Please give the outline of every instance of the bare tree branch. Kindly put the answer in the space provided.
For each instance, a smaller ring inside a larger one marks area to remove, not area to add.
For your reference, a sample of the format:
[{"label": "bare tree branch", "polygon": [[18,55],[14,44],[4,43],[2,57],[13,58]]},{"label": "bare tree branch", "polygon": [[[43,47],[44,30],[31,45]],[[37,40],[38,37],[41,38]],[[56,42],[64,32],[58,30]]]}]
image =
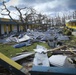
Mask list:
[{"label": "bare tree branch", "polygon": [[17,23],[19,23],[11,17],[10,13],[11,13],[8,9],[5,4],[6,2],[3,1],[3,3],[4,9],[1,10],[5,10],[9,13],[7,14],[2,14],[0,15],[5,15],[9,16],[11,20]]}]

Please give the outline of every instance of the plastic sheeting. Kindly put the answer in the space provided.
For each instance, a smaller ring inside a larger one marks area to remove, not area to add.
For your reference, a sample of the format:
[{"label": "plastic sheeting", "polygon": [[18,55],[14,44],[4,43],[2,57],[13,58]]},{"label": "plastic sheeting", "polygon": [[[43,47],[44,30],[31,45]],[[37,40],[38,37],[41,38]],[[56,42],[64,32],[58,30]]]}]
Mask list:
[{"label": "plastic sheeting", "polygon": [[18,38],[14,37],[10,36],[10,37],[3,39],[3,41],[1,42],[5,44],[13,41],[16,42],[16,39]]},{"label": "plastic sheeting", "polygon": [[30,46],[32,44],[29,39],[27,42],[23,42],[15,45],[12,47],[16,48],[20,48],[24,46]]},{"label": "plastic sheeting", "polygon": [[59,35],[57,39],[58,41],[65,40],[69,40],[68,36],[61,35],[60,36]]},{"label": "plastic sheeting", "polygon": [[45,34],[43,38],[40,40],[53,40],[55,36],[53,36],[50,34]]},{"label": "plastic sheeting", "polygon": [[49,58],[50,64],[51,64],[55,66],[62,67],[73,67],[75,66],[68,61],[68,57],[64,55],[53,55]]},{"label": "plastic sheeting", "polygon": [[49,61],[47,55],[47,54],[36,53],[35,56],[33,63],[35,66],[49,66]]},{"label": "plastic sheeting", "polygon": [[40,53],[44,52],[45,54],[47,51],[48,50],[44,47],[39,45],[37,45],[36,49],[34,49],[35,52]]},{"label": "plastic sheeting", "polygon": [[26,35],[25,34],[22,38],[18,39],[17,38],[17,42],[22,42],[30,39],[30,37]]},{"label": "plastic sheeting", "polygon": [[34,48],[35,53],[36,51],[33,63],[35,66],[49,66],[49,60],[47,55],[47,51],[45,47],[38,45],[37,46],[35,50]]}]

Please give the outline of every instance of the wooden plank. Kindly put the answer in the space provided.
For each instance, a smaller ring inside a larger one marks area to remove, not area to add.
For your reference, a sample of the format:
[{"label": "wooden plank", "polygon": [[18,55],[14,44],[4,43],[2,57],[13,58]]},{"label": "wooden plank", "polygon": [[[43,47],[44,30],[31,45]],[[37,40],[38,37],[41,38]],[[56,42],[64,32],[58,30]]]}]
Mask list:
[{"label": "wooden plank", "polygon": [[18,69],[21,69],[22,67],[22,66],[12,60],[1,53],[0,54],[0,59],[1,59],[7,63]]},{"label": "wooden plank", "polygon": [[47,50],[49,52],[56,51],[67,47],[68,46],[64,45],[53,49]]},{"label": "wooden plank", "polygon": [[17,75],[27,75],[25,74],[29,72],[24,68],[24,67],[12,60],[1,53],[0,54],[0,65],[1,65],[9,71]]},{"label": "wooden plank", "polygon": [[61,67],[52,67],[40,66],[33,66],[31,72],[30,70],[31,75],[76,75],[76,69],[75,68],[71,68]]},{"label": "wooden plank", "polygon": [[23,54],[22,54],[18,56],[11,58],[12,60],[17,61],[30,56],[34,54],[34,52],[29,52],[31,53]]},{"label": "wooden plank", "polygon": [[[53,51],[52,55],[53,54],[74,54],[69,51],[62,51],[58,50],[60,51]],[[76,51],[72,51],[75,52],[76,54]]]}]

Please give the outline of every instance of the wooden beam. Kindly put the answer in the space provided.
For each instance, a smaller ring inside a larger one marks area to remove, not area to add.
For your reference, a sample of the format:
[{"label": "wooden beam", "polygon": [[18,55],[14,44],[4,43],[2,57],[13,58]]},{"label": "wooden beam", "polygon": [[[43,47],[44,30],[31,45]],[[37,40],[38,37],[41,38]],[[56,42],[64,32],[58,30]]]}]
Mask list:
[{"label": "wooden beam", "polygon": [[64,45],[53,49],[47,50],[47,52],[50,52],[59,50],[67,47],[68,46]]},{"label": "wooden beam", "polygon": [[27,71],[24,67],[12,60],[6,56],[4,54],[0,53],[0,65],[1,65],[5,68],[13,73],[17,74],[18,75],[26,75]]}]

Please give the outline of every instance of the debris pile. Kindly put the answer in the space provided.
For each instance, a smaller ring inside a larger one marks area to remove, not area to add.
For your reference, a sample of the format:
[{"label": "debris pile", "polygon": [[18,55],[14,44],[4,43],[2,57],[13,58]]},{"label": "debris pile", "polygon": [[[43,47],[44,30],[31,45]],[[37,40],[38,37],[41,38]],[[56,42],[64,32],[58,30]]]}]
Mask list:
[{"label": "debris pile", "polygon": [[3,39],[0,39],[0,43],[6,44],[12,42],[18,43],[13,46],[13,47],[18,48],[25,46],[28,46],[35,42],[44,42],[44,41],[48,43],[48,45],[54,48],[55,47],[57,47],[59,41],[60,42],[63,40],[69,40],[69,37],[62,34],[62,30],[58,28],[59,29],[55,28],[57,29],[53,28],[55,29],[51,28],[52,29],[48,29],[48,30],[44,32],[40,32],[36,30],[34,30],[34,31],[29,29],[29,32],[27,29],[27,32],[24,32],[19,34],[15,34],[15,33],[10,35],[10,36]]},{"label": "debris pile", "polygon": [[47,67],[51,66],[49,64],[49,60],[47,54],[47,49],[45,47],[38,45],[37,46],[35,50],[34,48],[35,53],[36,51],[33,63],[35,66],[49,66]]}]

